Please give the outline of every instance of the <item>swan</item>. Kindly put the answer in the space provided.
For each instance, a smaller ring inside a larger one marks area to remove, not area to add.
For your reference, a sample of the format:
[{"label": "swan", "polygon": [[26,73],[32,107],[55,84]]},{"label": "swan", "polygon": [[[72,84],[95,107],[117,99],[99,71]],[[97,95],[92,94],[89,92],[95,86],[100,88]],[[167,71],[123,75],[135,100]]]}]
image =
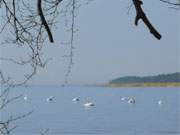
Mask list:
[{"label": "swan", "polygon": [[135,104],[135,99],[131,98],[128,100],[129,105],[130,104]]},{"label": "swan", "polygon": [[83,104],[85,107],[95,106],[95,104],[89,101]]},{"label": "swan", "polygon": [[121,100],[124,101],[128,99],[126,97],[122,97]]},{"label": "swan", "polygon": [[75,102],[80,101],[80,99],[78,98],[73,98],[72,101]]},{"label": "swan", "polygon": [[25,101],[29,98],[27,96],[26,94],[23,98]]},{"label": "swan", "polygon": [[159,100],[158,103],[160,105],[162,105],[163,101],[162,103],[162,100]]},{"label": "swan", "polygon": [[48,102],[53,101],[53,100],[55,97],[56,96],[51,96],[47,98],[46,101]]}]

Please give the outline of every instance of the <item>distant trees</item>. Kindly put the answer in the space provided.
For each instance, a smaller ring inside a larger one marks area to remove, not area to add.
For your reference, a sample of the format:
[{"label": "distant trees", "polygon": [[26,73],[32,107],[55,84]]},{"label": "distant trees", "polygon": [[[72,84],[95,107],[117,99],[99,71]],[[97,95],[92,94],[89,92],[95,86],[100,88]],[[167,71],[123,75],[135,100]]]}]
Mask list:
[{"label": "distant trees", "polygon": [[110,81],[110,83],[163,83],[176,82],[180,82],[180,73],[176,72],[178,73],[167,74],[163,74],[152,76],[139,77],[137,76],[131,76],[121,77]]}]

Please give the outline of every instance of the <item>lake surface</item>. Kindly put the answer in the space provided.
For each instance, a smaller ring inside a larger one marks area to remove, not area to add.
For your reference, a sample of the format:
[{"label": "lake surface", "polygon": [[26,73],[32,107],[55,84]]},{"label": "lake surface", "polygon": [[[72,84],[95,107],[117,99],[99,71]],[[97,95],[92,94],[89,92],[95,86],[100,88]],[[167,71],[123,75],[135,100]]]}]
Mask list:
[{"label": "lake surface", "polygon": [[[2,119],[7,119],[10,115],[17,116],[33,110],[35,111],[29,116],[14,122],[11,126],[17,125],[18,127],[12,132],[16,135],[37,135],[46,130],[48,130],[47,135],[180,135],[179,126],[179,98],[180,90],[176,87],[171,87],[163,88],[159,87],[155,88],[115,88],[93,87],[71,87],[49,86],[30,86],[26,88],[22,87],[12,89],[11,96],[22,94],[27,95],[28,100],[24,101],[23,97],[12,103],[2,111]],[[137,102],[134,104],[130,104],[120,98],[125,96],[134,98]],[[89,100],[93,102],[95,106],[87,108],[82,105]],[[56,96],[52,102],[47,102],[46,98],[50,96]],[[75,102],[71,101],[77,96],[81,101]],[[159,100],[162,100],[162,105],[157,104]]]}]

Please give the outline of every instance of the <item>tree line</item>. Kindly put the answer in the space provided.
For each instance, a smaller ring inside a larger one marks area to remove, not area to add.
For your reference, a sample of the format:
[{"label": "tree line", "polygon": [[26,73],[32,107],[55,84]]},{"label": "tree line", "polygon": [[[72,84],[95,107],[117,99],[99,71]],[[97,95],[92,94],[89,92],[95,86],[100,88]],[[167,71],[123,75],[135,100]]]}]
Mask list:
[{"label": "tree line", "polygon": [[115,79],[114,79],[109,82],[114,84],[115,83],[161,83],[176,82],[180,82],[180,73],[178,72],[174,73],[168,74],[162,74],[151,76],[142,76],[144,77],[136,76],[128,76],[122,77]]}]

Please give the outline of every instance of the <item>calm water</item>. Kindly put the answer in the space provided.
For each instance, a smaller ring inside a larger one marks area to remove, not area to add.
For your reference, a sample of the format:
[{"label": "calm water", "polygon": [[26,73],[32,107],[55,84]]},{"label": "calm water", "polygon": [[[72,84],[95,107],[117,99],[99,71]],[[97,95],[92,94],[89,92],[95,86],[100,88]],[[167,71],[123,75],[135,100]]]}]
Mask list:
[{"label": "calm water", "polygon": [[[180,91],[179,88],[114,88],[92,87],[70,87],[50,86],[42,87],[38,86],[34,87],[20,88],[13,89],[12,96],[17,95],[20,93],[28,95],[28,100],[24,102],[23,98],[19,99],[15,102],[11,103],[2,113],[2,118],[5,119],[10,115],[17,116],[28,112],[34,110],[33,114],[16,122],[12,124],[18,126],[14,131],[14,134],[19,135],[36,135],[49,128],[47,135],[180,135],[179,126],[179,95]],[[135,98],[136,102],[135,104],[129,104],[125,101],[121,101],[121,96],[127,96]],[[94,107],[86,108],[82,105],[88,100],[92,101],[95,105]],[[51,102],[47,102],[46,98],[50,96],[55,96],[55,99]],[[76,103],[71,101],[74,97],[78,97],[80,101]],[[158,105],[159,100],[163,101],[163,105]]]}]

